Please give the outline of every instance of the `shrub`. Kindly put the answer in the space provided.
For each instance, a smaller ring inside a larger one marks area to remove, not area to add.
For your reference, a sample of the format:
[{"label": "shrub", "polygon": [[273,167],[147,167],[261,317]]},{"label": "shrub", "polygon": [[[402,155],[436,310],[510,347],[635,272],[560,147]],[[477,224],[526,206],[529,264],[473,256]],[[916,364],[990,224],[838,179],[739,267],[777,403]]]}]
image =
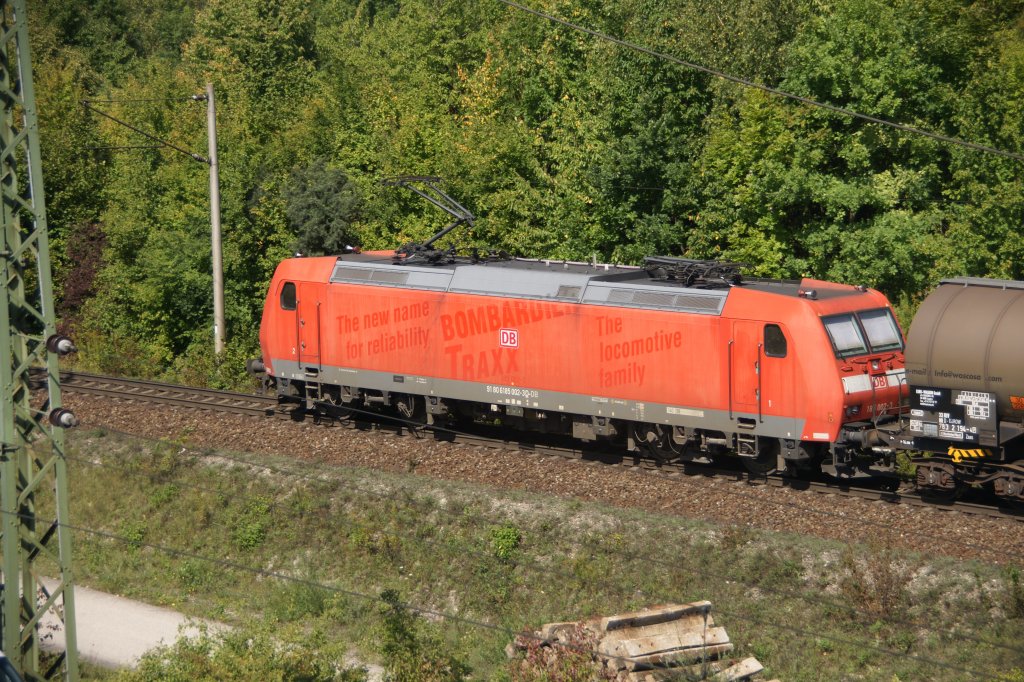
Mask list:
[{"label": "shrub", "polygon": [[490,529],[491,549],[494,556],[500,561],[507,563],[513,563],[522,540],[522,534],[520,530],[514,526],[509,524],[498,527],[494,527]]},{"label": "shrub", "polygon": [[306,616],[318,616],[324,613],[331,595],[330,591],[316,585],[316,573],[308,570],[300,580],[288,580],[275,589],[269,598],[267,607],[268,611],[275,620],[283,622],[289,622],[298,620]]},{"label": "shrub", "polygon": [[143,655],[136,669],[121,671],[113,678],[119,682],[154,682],[168,680],[215,680],[227,682],[257,680],[279,680],[293,682],[364,682],[367,678],[365,670],[358,668],[343,668],[334,656],[315,644],[282,642],[265,631],[251,628],[217,634],[212,634],[204,628],[198,637],[179,639],[174,645],[161,647]]},{"label": "shrub", "polygon": [[191,593],[204,586],[209,582],[211,566],[210,562],[203,561],[195,559],[187,559],[181,563],[176,572],[176,575],[179,582],[187,591]]},{"label": "shrub", "polygon": [[388,682],[460,682],[469,676],[470,669],[464,662],[448,651],[446,646],[437,633],[428,628],[428,624],[401,603],[398,591],[386,589],[381,595],[381,608],[380,645]]},{"label": "shrub", "polygon": [[1024,582],[1021,578],[1021,571],[1015,567],[1011,567],[1006,570],[1006,589],[1008,596],[1007,602],[1008,606],[1008,617],[1020,619],[1024,618]]},{"label": "shrub", "polygon": [[141,548],[147,534],[147,527],[144,522],[136,520],[126,520],[121,525],[118,534],[123,537],[129,547],[133,550],[137,550]]},{"label": "shrub", "polygon": [[847,603],[858,605],[867,616],[888,621],[897,620],[903,617],[902,609],[911,601],[907,590],[916,568],[891,548],[869,547],[863,554],[857,555],[852,548],[847,548],[842,557],[841,564],[843,571],[838,586]]},{"label": "shrub", "polygon": [[256,497],[251,499],[237,517],[233,525],[232,539],[238,548],[247,550],[257,548],[265,539],[270,523],[270,517],[271,501],[264,497]]}]

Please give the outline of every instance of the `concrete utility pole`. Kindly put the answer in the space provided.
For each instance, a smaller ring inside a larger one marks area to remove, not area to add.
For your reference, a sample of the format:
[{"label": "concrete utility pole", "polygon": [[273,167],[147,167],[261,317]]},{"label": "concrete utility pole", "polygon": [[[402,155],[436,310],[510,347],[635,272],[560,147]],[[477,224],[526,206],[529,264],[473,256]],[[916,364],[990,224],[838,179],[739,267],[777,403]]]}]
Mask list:
[{"label": "concrete utility pole", "polygon": [[[67,462],[64,451],[63,429],[78,423],[73,414],[62,406],[57,357],[75,350],[70,340],[56,334],[55,318],[36,104],[34,94],[25,0],[0,0],[0,111],[0,281],[0,440],[0,568],[3,572],[0,593],[0,642],[4,653],[24,679],[33,681],[61,676],[70,681],[78,680],[78,660],[69,515]],[[63,624],[67,649],[44,666],[40,654],[40,623],[44,615],[53,615]],[[41,409],[32,403],[30,369],[45,367],[41,378],[47,389],[47,403]],[[37,559],[48,570],[60,573],[56,583],[49,591],[38,576]],[[44,517],[37,516],[37,508],[47,509]]]},{"label": "concrete utility pole", "polygon": [[214,311],[214,331],[215,353],[218,357],[224,350],[225,325],[224,310],[224,291],[221,238],[219,185],[215,106],[213,84],[209,82],[206,87],[210,181],[210,199],[212,238],[211,246],[212,256]]}]

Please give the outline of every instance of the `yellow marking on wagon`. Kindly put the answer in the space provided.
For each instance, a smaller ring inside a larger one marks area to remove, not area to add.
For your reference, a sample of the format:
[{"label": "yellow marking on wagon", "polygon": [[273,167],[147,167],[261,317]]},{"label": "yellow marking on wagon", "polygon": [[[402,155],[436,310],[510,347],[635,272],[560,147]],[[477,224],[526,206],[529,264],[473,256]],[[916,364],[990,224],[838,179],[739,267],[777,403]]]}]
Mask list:
[{"label": "yellow marking on wagon", "polygon": [[984,449],[968,449],[956,448],[949,446],[948,453],[954,463],[958,463],[966,459],[983,458],[991,456],[990,452]]}]

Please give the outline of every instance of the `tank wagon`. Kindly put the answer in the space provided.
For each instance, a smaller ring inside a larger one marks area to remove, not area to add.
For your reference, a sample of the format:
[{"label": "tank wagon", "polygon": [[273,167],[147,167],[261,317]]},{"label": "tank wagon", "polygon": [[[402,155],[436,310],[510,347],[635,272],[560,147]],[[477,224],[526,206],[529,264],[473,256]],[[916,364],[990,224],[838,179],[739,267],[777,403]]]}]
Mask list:
[{"label": "tank wagon", "polygon": [[944,279],[922,304],[909,330],[906,355],[906,369],[910,392],[909,418],[901,432],[900,446],[930,453],[931,456],[915,458],[919,488],[954,498],[965,486],[988,486],[1001,498],[1024,504],[1024,344],[1024,282],[975,278]]},{"label": "tank wagon", "polygon": [[643,450],[659,458],[703,462],[725,452],[739,457],[754,472],[783,468],[822,469],[835,475],[850,476],[891,468],[892,448],[876,447],[878,422],[895,419],[905,392],[903,335],[884,295],[871,289],[806,279],[799,281],[744,279],[736,266],[712,261],[652,257],[639,267],[503,258],[415,259],[398,253],[287,259],[278,266],[267,295],[260,334],[263,367],[282,401],[294,401],[318,416],[341,418],[354,409],[394,410],[410,421],[428,424],[467,420],[497,423],[504,427],[566,434],[585,441],[613,438],[630,450]]}]

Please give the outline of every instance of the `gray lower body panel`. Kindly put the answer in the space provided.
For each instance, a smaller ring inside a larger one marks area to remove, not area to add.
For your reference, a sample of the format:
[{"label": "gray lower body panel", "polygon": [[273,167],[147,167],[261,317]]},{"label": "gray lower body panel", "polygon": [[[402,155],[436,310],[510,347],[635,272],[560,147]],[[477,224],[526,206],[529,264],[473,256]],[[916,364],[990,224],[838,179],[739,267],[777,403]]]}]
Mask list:
[{"label": "gray lower body panel", "polygon": [[414,375],[392,374],[376,371],[324,366],[316,373],[310,375],[294,361],[273,360],[274,375],[285,379],[353,387],[368,390],[429,396],[492,405],[512,406],[543,411],[667,425],[727,433],[742,432],[760,436],[800,440],[804,421],[800,419],[736,411],[732,412],[695,407],[593,396],[531,388],[454,380]]}]

